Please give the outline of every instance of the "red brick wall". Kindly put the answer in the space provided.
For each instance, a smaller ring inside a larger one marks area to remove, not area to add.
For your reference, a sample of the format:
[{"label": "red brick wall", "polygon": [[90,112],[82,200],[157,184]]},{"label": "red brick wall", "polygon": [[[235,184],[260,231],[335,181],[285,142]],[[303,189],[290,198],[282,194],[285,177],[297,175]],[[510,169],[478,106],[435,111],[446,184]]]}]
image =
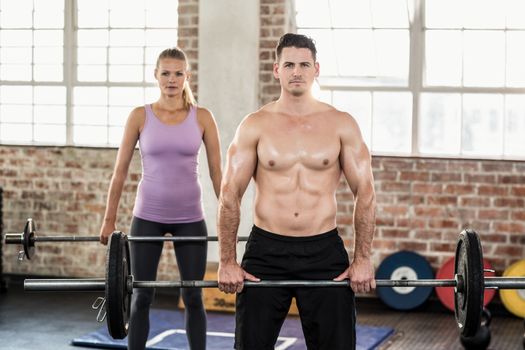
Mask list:
[{"label": "red brick wall", "polygon": [[190,66],[191,73],[190,84],[195,97],[197,98],[198,68],[198,30],[199,18],[198,14],[199,8],[199,0],[179,0],[178,15],[178,41],[177,45],[184,50],[187,56]]},{"label": "red brick wall", "polygon": [[259,76],[259,100],[261,106],[278,98],[280,93],[280,86],[277,80],[275,80],[272,73],[275,60],[275,56],[274,52],[278,39],[287,32],[293,32],[296,30],[293,9],[293,3],[289,0],[260,0],[260,25],[259,58],[260,73]]},{"label": "red brick wall", "polygon": [[[480,235],[485,258],[491,261],[500,273],[514,261],[525,258],[525,162],[509,161],[465,160],[414,158],[373,157],[373,167],[377,197],[377,228],[373,245],[375,262],[379,263],[389,254],[403,249],[416,251],[426,256],[436,269],[454,254],[458,234],[465,228],[472,228]],[[351,251],[353,242],[352,217],[353,195],[343,180],[338,193],[338,222],[346,243]]]}]

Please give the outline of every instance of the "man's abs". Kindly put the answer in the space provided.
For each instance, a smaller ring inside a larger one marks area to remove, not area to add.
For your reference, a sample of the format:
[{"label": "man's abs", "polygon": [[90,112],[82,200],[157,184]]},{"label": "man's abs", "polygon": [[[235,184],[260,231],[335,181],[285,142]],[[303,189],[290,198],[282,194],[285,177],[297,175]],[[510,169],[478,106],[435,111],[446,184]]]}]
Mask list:
[{"label": "man's abs", "polygon": [[[254,225],[269,231],[291,236],[307,236],[329,231],[336,227],[336,218],[337,206],[333,181],[322,181],[319,188],[302,188],[292,181],[283,181],[282,177],[265,174],[267,178],[263,179],[259,175],[256,182],[256,190],[254,208]],[[283,188],[288,184],[290,188]],[[328,174],[319,174],[320,177]]]}]

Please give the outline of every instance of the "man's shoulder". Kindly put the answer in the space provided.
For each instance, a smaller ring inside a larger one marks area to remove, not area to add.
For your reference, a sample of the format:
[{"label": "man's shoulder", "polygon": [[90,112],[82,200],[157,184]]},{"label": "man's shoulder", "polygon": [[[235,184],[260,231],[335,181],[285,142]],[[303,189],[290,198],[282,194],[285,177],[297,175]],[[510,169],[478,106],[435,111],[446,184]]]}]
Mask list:
[{"label": "man's shoulder", "polygon": [[274,108],[273,107],[273,103],[269,103],[269,104],[263,106],[259,109],[245,116],[242,123],[248,125],[252,125],[257,124],[263,121],[265,116],[269,116],[270,115],[275,114]]}]

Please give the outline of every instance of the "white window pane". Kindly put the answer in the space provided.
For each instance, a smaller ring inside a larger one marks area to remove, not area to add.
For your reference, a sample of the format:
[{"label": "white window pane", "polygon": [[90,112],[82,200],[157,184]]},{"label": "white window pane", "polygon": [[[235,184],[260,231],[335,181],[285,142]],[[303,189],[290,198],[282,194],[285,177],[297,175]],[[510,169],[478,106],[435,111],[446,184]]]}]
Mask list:
[{"label": "white window pane", "polygon": [[[131,107],[115,107],[111,106],[113,107],[109,107],[109,125],[114,126],[124,126],[133,108]],[[137,104],[140,104],[140,101],[137,101]]]},{"label": "white window pane", "polygon": [[521,31],[510,32],[507,32],[507,81],[506,85],[512,87],[525,87],[525,32]]},{"label": "white window pane", "polygon": [[461,86],[462,62],[462,38],[461,31],[449,30],[446,31],[432,30],[426,32],[425,51],[425,81],[426,85],[437,86]]},{"label": "white window pane", "polygon": [[[337,59],[339,71],[339,75],[344,76],[377,76],[378,70],[376,56],[375,58],[376,47],[372,30],[364,29],[366,30],[337,30],[333,31],[334,38],[334,42],[345,43],[336,47]],[[355,48],[359,46],[359,54],[356,55]]]},{"label": "white window pane", "polygon": [[142,64],[144,60],[144,53],[142,48],[109,48],[109,64]]},{"label": "white window pane", "polygon": [[372,97],[370,92],[333,91],[333,106],[340,110],[347,112],[357,121],[366,144],[370,146],[372,126]]},{"label": "white window pane", "polygon": [[63,81],[63,65],[38,65],[34,64],[34,81]]},{"label": "white window pane", "polygon": [[155,87],[149,87],[145,89],[145,101],[146,103],[150,103],[158,100],[160,96],[159,88]]},{"label": "white window pane", "polygon": [[131,47],[135,46],[140,47],[144,46],[145,42],[144,40],[145,36],[145,30],[127,29],[122,29],[120,30],[110,30],[109,34],[110,42],[109,40],[110,46],[123,47]]},{"label": "white window pane", "polygon": [[108,118],[107,107],[87,107],[82,106],[78,107],[73,107],[73,125],[107,125]]},{"label": "white window pane", "polygon": [[111,65],[109,68],[109,81],[116,82],[143,82],[143,65]]},{"label": "white window pane", "polygon": [[34,86],[34,103],[40,105],[44,104],[45,105],[66,105],[66,88],[62,86]]},{"label": "white window pane", "polygon": [[58,11],[63,11],[64,9],[64,0],[49,0],[41,1],[37,0],[35,1],[34,2],[34,7],[35,11],[49,10]]},{"label": "white window pane", "polygon": [[74,126],[73,131],[73,140],[75,144],[86,145],[103,145],[107,144],[107,128],[104,126]]},{"label": "white window pane", "polygon": [[145,14],[143,10],[129,9],[124,10],[126,11],[116,10],[110,10],[109,14],[110,26],[113,28],[139,28],[145,26]]},{"label": "white window pane", "polygon": [[166,47],[146,47],[145,50],[145,63],[151,65],[155,65],[159,55]]},{"label": "white window pane", "polygon": [[91,8],[87,7],[87,8],[79,10],[77,13],[78,17],[78,28],[106,28],[109,24],[109,11],[106,9],[102,9],[95,7]]},{"label": "white window pane", "polygon": [[30,64],[32,61],[32,51],[31,47],[19,48],[2,47],[0,50],[0,64],[14,64],[19,63],[17,64],[25,63]]},{"label": "white window pane", "polygon": [[63,62],[63,47],[38,47],[38,46],[34,48],[34,63],[39,64],[59,64]]},{"label": "white window pane", "polygon": [[495,94],[465,94],[463,97],[463,112],[462,143],[463,153],[470,155],[501,155],[503,150],[503,96]]},{"label": "white window pane", "polygon": [[525,22],[523,19],[523,15],[525,12],[525,1],[521,0],[508,0],[505,2],[506,6],[506,24],[508,28],[517,29],[525,29]]},{"label": "white window pane", "polygon": [[63,46],[63,30],[35,30],[34,33],[34,40],[35,46]]},{"label": "white window pane", "polygon": [[164,48],[177,46],[177,40],[178,34],[176,29],[164,30],[166,29],[147,29],[145,32],[145,42],[148,47],[163,47],[159,52],[163,50]]},{"label": "white window pane", "polygon": [[368,28],[372,27],[372,19],[369,1],[359,1],[337,0],[330,0],[330,9],[332,21],[332,25],[337,28]]},{"label": "white window pane", "polygon": [[34,141],[39,142],[57,144],[66,144],[66,125],[44,124],[35,124],[34,129]]},{"label": "white window pane", "polygon": [[501,29],[505,28],[505,6],[502,6],[502,1],[492,0],[464,0],[465,4],[465,7],[470,14],[464,16],[464,24],[465,28],[492,29]]},{"label": "white window pane", "polygon": [[94,29],[92,30],[77,30],[78,46],[81,47],[104,47],[108,46],[109,42],[109,30],[102,30]]},{"label": "white window pane", "polygon": [[171,12],[177,12],[177,1],[173,1],[167,2],[164,0],[149,0],[144,3],[145,8],[149,10],[153,10],[166,9],[166,11]]},{"label": "white window pane", "polygon": [[99,0],[95,1],[91,0],[77,0],[77,6],[79,10],[82,10],[95,9],[98,11],[105,11],[109,10],[109,0]]},{"label": "white window pane", "polygon": [[0,121],[4,123],[6,122],[21,123],[31,123],[33,119],[33,114],[32,105],[0,105]]},{"label": "white window pane", "polygon": [[503,32],[493,31],[464,31],[464,86],[503,86],[505,75],[505,36]]},{"label": "white window pane", "polygon": [[31,65],[8,64],[0,65],[0,80],[15,81],[31,81]]},{"label": "white window pane", "polygon": [[178,23],[178,14],[176,6],[177,6],[177,2],[175,1],[170,2],[172,9],[166,8],[162,8],[154,10],[146,10],[145,14],[146,19],[145,24],[147,27],[166,28],[170,28],[177,27]]},{"label": "white window pane", "polygon": [[66,106],[35,105],[34,110],[34,123],[53,124],[66,124]]},{"label": "white window pane", "polygon": [[308,30],[300,29],[299,33],[310,37],[315,40],[317,51],[317,59],[320,64],[320,76],[336,76],[338,75],[336,58],[334,46],[333,31],[328,29],[326,30]]},{"label": "white window pane", "polygon": [[95,48],[89,47],[91,48],[77,48],[77,63],[82,65],[87,64],[107,64],[107,48]]},{"label": "white window pane", "polygon": [[126,87],[111,87],[109,90],[109,104],[112,106],[128,106],[132,105],[141,104],[144,100],[144,88]]},{"label": "white window pane", "polygon": [[155,65],[146,65],[145,67],[144,78],[145,82],[150,83],[156,83],[156,80],[154,75]]},{"label": "white window pane", "polygon": [[372,0],[371,5],[372,17],[374,26],[380,28],[409,28],[407,0]]},{"label": "white window pane", "polygon": [[4,10],[3,7],[1,12],[0,10],[0,24],[2,28],[31,28],[33,24],[33,12],[24,10],[18,11]]},{"label": "white window pane", "polygon": [[0,90],[0,103],[5,104],[27,104],[31,105],[33,100],[33,90],[31,86],[2,86]]},{"label": "white window pane", "polygon": [[119,145],[121,142],[124,132],[124,127],[109,127],[108,131],[109,135],[109,144],[112,145]]},{"label": "white window pane", "polygon": [[374,92],[373,97],[372,138],[372,151],[391,153],[409,153],[411,150],[411,136],[412,132],[411,128],[412,120],[412,97],[411,93],[405,92]]},{"label": "white window pane", "polygon": [[422,153],[437,154],[457,154],[460,152],[461,132],[461,94],[432,93],[423,93],[420,100],[421,106],[421,111],[418,128],[418,139],[419,151]]},{"label": "white window pane", "polygon": [[13,142],[32,142],[32,124],[6,124],[2,123],[0,126],[0,138],[2,141]]},{"label": "white window pane", "polygon": [[3,12],[4,11],[32,11],[33,9],[33,0],[21,0],[17,1],[9,0],[1,0],[0,3]]},{"label": "white window pane", "polygon": [[110,0],[109,3],[109,8],[123,11],[127,9],[134,10],[140,9],[144,8],[144,4],[145,0]]},{"label": "white window pane", "polygon": [[108,102],[108,89],[105,87],[75,87],[73,91],[73,102],[75,106],[83,105],[87,105],[96,106],[94,105],[102,106],[106,106]]},{"label": "white window pane", "polygon": [[77,65],[77,80],[85,82],[97,82],[106,81],[107,77],[107,70],[106,65]]},{"label": "white window pane", "polygon": [[409,32],[406,30],[378,30],[374,32],[377,45],[377,57],[379,72],[378,70],[379,76],[389,77],[400,84],[404,83],[407,84],[408,80],[409,56]]},{"label": "white window pane", "polygon": [[330,19],[330,15],[329,6],[319,6],[319,2],[308,0],[296,0],[295,7],[297,12],[296,21],[298,27],[307,27],[324,28],[328,28],[331,26]]},{"label": "white window pane", "polygon": [[519,95],[507,95],[505,99],[505,114],[506,112],[505,121],[505,154],[511,156],[516,156],[521,158],[525,158],[525,142],[524,138],[525,132],[525,95]]},{"label": "white window pane", "polygon": [[0,37],[0,45],[3,47],[10,47],[8,46],[17,47],[25,47],[33,45],[33,34],[32,30],[2,30]]},{"label": "white window pane", "polygon": [[425,23],[427,28],[461,28],[463,25],[463,2],[455,0],[425,0]]},{"label": "white window pane", "polygon": [[34,28],[64,28],[64,15],[63,11],[58,11],[54,9],[43,9],[34,11]]}]

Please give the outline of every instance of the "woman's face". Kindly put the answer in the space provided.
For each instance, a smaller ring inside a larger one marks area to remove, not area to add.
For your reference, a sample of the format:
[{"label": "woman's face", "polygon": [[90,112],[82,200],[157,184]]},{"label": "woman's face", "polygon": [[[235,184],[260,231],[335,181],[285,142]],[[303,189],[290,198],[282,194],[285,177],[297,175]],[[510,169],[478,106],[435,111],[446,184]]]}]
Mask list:
[{"label": "woman's face", "polygon": [[187,64],[184,60],[169,58],[164,58],[159,60],[158,66],[155,70],[155,77],[158,82],[159,87],[162,93],[170,97],[182,94],[183,89],[189,78],[189,73],[186,68]]}]

